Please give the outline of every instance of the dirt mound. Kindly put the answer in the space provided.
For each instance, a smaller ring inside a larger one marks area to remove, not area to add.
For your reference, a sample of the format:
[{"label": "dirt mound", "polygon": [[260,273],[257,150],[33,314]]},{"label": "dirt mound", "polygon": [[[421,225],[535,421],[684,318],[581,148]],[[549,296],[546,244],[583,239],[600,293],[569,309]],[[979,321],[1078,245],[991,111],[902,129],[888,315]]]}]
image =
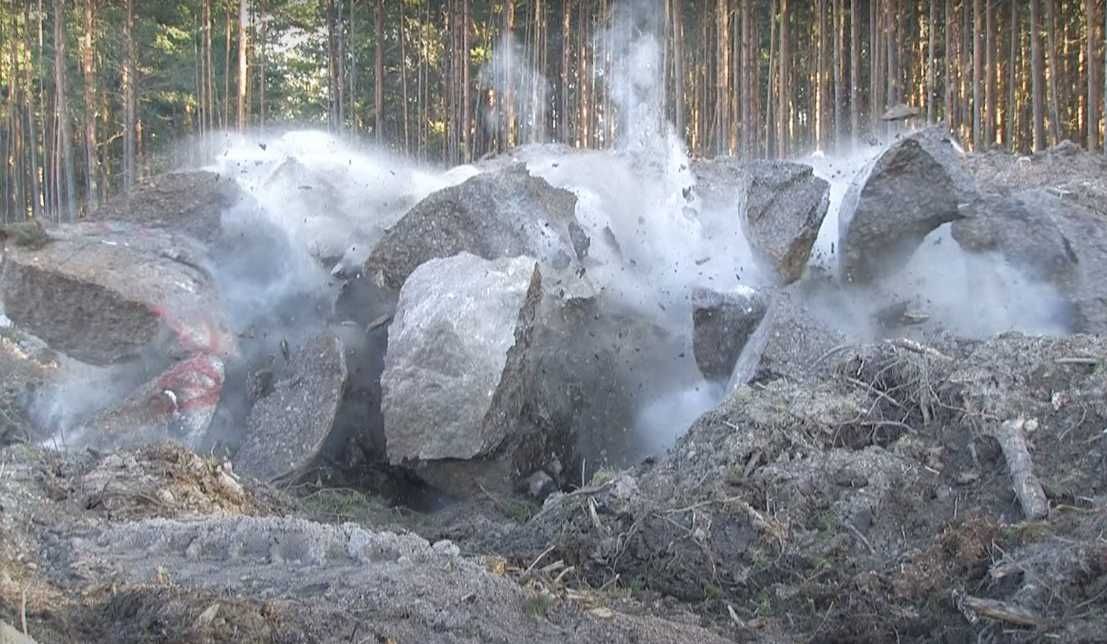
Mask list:
[{"label": "dirt mound", "polygon": [[145,642],[154,639],[178,641],[323,641],[419,641],[464,642],[509,641],[562,642],[567,631],[585,640],[623,642],[726,641],[698,625],[699,618],[671,610],[672,620],[648,615],[641,607],[624,610],[622,600],[598,595],[586,601],[536,586],[522,587],[502,560],[460,557],[457,547],[446,541],[430,543],[415,535],[377,532],[351,524],[333,525],[280,515],[294,507],[286,497],[235,480],[228,468],[169,445],[101,456],[88,453],[67,457],[22,446],[0,449],[0,612],[0,622],[23,624],[38,642],[89,641]]},{"label": "dirt mound", "polygon": [[[939,634],[956,639],[1011,627],[1029,639],[1046,636],[1089,637],[1103,626],[1103,544],[1096,535],[1107,523],[1107,480],[1103,475],[1107,454],[1104,358],[1107,346],[1100,337],[1033,338],[1012,334],[988,342],[932,347],[901,340],[851,348],[834,357],[830,371],[804,387],[785,380],[738,388],[719,408],[704,415],[666,457],[628,473],[596,478],[590,487],[550,499],[536,517],[498,542],[501,550],[525,562],[541,554],[571,566],[592,586],[615,584],[677,597],[709,615],[725,616],[732,606],[749,637],[772,625],[837,641],[929,640]],[[1019,418],[1033,472],[1048,497],[1049,515],[1043,520],[1026,521],[1013,485],[1006,445],[997,440],[1002,422]]]}]

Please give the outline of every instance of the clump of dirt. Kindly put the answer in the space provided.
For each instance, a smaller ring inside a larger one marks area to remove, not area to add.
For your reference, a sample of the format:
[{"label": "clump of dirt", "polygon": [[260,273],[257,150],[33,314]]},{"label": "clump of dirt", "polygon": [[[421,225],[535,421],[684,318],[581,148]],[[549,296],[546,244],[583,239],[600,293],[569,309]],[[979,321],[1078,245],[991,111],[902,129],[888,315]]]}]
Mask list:
[{"label": "clump of dirt", "polygon": [[265,487],[246,488],[234,474],[229,463],[203,458],[176,444],[160,444],[135,450],[107,454],[75,478],[71,492],[76,502],[86,509],[113,519],[133,519],[153,517],[179,517],[221,515],[259,515],[280,514],[288,510],[290,502]]}]

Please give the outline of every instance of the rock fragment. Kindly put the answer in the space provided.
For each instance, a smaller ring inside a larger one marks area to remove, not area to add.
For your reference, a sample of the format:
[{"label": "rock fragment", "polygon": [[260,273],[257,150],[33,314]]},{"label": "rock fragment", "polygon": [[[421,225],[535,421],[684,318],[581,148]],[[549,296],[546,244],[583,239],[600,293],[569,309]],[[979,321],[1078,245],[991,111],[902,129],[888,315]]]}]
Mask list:
[{"label": "rock fragment", "polygon": [[236,472],[264,480],[271,480],[302,470],[313,462],[325,448],[335,428],[335,423],[347,384],[348,372],[342,342],[334,335],[325,335],[312,339],[292,355],[282,378],[274,382],[254,406],[246,422],[246,437],[234,460]]},{"label": "rock fragment", "polygon": [[765,317],[768,308],[767,301],[756,291],[745,289],[734,292],[722,293],[708,289],[698,288],[693,291],[693,345],[697,366],[708,380],[725,380],[729,379],[746,343]]}]

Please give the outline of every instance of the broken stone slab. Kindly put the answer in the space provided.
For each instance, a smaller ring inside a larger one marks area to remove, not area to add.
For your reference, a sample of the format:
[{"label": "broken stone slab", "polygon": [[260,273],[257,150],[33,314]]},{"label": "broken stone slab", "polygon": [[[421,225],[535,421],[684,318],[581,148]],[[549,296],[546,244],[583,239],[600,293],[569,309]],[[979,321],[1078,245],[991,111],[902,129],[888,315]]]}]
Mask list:
[{"label": "broken stone slab", "polygon": [[729,379],[746,343],[763,320],[768,308],[766,299],[752,289],[743,288],[734,292],[723,293],[703,288],[695,288],[692,295],[694,351],[696,363],[707,380],[725,381]]},{"label": "broken stone slab", "polygon": [[466,252],[487,259],[528,256],[560,268],[577,262],[587,254],[587,238],[575,216],[576,198],[571,192],[553,187],[543,179],[531,175],[524,164],[514,164],[502,170],[480,174],[460,184],[432,194],[414,207],[386,232],[365,263],[365,274],[381,287],[397,292],[406,279],[420,264],[435,258],[443,258]]},{"label": "broken stone slab", "polygon": [[1054,286],[1073,308],[1067,314],[1071,328],[1076,332],[1107,333],[1107,298],[1102,287],[1107,279],[1107,232],[1102,217],[1075,202],[1064,199],[1047,189],[1035,188],[1004,195],[991,195],[981,200],[977,207],[977,217],[956,222],[952,227],[953,237],[965,251],[976,253],[997,253],[1011,266],[1032,278]]},{"label": "broken stone slab", "polygon": [[786,161],[741,161],[733,159],[699,160],[692,163],[691,169],[697,181],[695,191],[707,210],[734,210],[739,215],[743,231],[759,261],[771,268],[780,282],[787,284],[798,280],[803,274],[829,206],[829,183],[815,176],[810,166]]},{"label": "broken stone slab", "polygon": [[123,221],[182,232],[206,242],[214,241],[221,233],[221,216],[224,211],[238,205],[248,198],[232,177],[208,171],[186,171],[160,175],[141,182],[131,191],[112,198],[88,215],[90,221]]},{"label": "broken stone slab", "polygon": [[283,377],[273,383],[254,405],[246,422],[246,437],[234,459],[235,471],[262,480],[273,480],[302,470],[313,462],[325,448],[335,428],[335,422],[347,384],[348,372],[343,344],[337,336],[328,334],[315,338],[291,355]]},{"label": "broken stone slab", "polygon": [[839,223],[839,244],[840,268],[843,281],[852,284],[868,284],[903,267],[913,252],[929,233],[943,224],[965,218],[977,196],[975,181],[965,168],[963,154],[943,129],[935,127],[919,131],[893,143],[850,188],[843,201]]},{"label": "broken stone slab", "polygon": [[174,364],[161,374],[140,386],[121,402],[100,412],[93,418],[79,427],[76,433],[65,440],[78,444],[101,448],[135,447],[153,442],[170,440],[195,447],[203,440],[215,414],[222,394],[226,368],[222,359],[214,354],[198,354]]},{"label": "broken stone slab", "polygon": [[167,231],[116,222],[63,225],[48,230],[49,240],[37,248],[5,242],[0,267],[0,298],[8,319],[46,342],[54,349],[83,362],[100,366],[133,360],[150,347],[180,357],[203,351],[224,356],[235,353],[235,340],[224,317],[216,286],[204,266],[203,251],[193,239]]},{"label": "broken stone slab", "polygon": [[779,161],[757,161],[744,164],[749,177],[744,207],[744,228],[752,248],[762,261],[771,266],[782,283],[787,284],[797,281],[803,274],[829,206],[829,184],[824,180],[814,176],[811,166]]}]

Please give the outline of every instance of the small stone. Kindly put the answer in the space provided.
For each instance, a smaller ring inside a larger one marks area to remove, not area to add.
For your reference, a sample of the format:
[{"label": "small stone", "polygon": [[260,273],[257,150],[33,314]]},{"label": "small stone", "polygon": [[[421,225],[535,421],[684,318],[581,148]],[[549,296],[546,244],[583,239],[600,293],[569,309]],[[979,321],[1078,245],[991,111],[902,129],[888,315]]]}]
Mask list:
[{"label": "small stone", "polygon": [[967,485],[977,481],[980,477],[978,472],[971,470],[967,470],[957,474],[956,481],[959,485]]},{"label": "small stone", "polygon": [[1038,419],[1030,419],[1025,422],[1023,427],[1025,432],[1029,433],[1033,433],[1038,430],[1040,425]]},{"label": "small stone", "polygon": [[526,479],[526,486],[528,494],[534,498],[541,499],[547,496],[558,488],[555,481],[547,474],[543,471],[536,471]]}]

